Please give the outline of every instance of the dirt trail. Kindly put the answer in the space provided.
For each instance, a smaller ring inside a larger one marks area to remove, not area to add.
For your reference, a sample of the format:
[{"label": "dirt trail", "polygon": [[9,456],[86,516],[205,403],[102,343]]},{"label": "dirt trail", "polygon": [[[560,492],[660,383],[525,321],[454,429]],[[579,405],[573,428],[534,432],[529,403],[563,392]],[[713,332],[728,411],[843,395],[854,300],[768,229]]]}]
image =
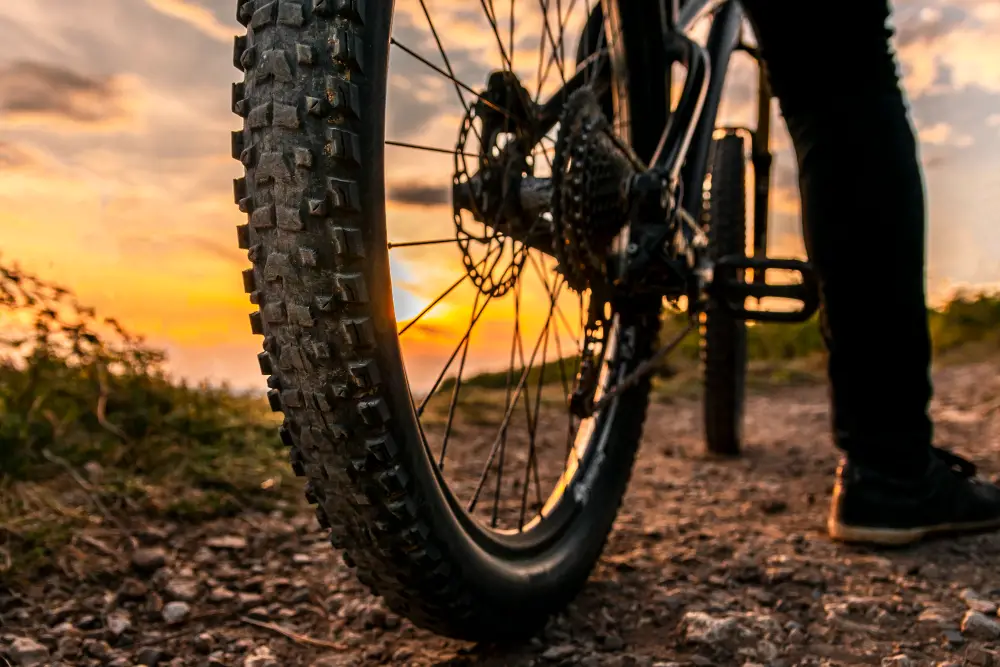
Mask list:
[{"label": "dirt trail", "polygon": [[[267,666],[428,665],[634,667],[689,665],[906,665],[963,664],[1000,667],[1000,535],[977,536],[894,551],[874,551],[834,545],[824,535],[824,520],[837,457],[829,441],[825,389],[812,387],[776,390],[751,397],[748,409],[748,455],[736,462],[703,459],[698,402],[682,400],[654,405],[631,489],[611,541],[585,592],[536,639],[516,647],[476,646],[437,638],[388,613],[357,584],[316,530],[315,521],[305,510],[292,521],[276,516],[253,515],[201,525],[153,525],[137,536],[144,545],[131,564],[109,565],[93,582],[82,585],[54,579],[0,598],[1,646],[11,664],[30,664],[30,655],[50,655],[48,665],[226,665]],[[939,443],[974,458],[990,478],[1000,471],[1000,381],[995,363],[950,367],[937,374],[938,392],[934,407]],[[275,626],[303,635],[293,640],[280,636]]]}]

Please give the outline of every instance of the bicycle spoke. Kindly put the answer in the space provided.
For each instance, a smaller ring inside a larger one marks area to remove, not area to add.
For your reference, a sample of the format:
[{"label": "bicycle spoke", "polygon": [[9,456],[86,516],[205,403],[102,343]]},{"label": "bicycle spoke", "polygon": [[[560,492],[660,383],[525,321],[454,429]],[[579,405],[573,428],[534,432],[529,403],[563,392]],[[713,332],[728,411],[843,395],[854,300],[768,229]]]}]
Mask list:
[{"label": "bicycle spoke", "polygon": [[[383,142],[387,145],[425,151],[445,154],[454,156],[459,154],[457,150],[419,145],[395,140],[386,140]],[[461,153],[463,156],[471,158],[478,158],[478,155],[466,153]]]},{"label": "bicycle spoke", "polygon": [[[536,392],[534,418],[532,422],[530,410],[528,411],[529,429],[529,447],[528,460],[526,465],[524,485],[519,522],[519,530],[523,528],[526,509],[527,490],[530,485],[530,474],[533,467],[535,475],[536,498],[538,505],[542,505],[540,482],[538,478],[538,466],[536,452],[536,437],[538,424],[540,419],[541,405],[541,397],[544,385],[544,380],[546,368],[546,362],[550,331],[546,330],[542,351],[542,358]],[[529,402],[525,401],[526,407]]]},{"label": "bicycle spoke", "polygon": [[[527,376],[527,369],[521,375],[514,393],[514,399],[506,411],[501,427],[501,431],[496,437],[472,499],[467,510],[472,513],[484,485],[490,468],[497,455],[501,440],[501,433],[508,426],[515,405],[523,389]],[[529,362],[533,364],[542,340],[542,336],[547,331],[552,319],[554,309],[555,299],[554,297],[550,304],[547,320],[542,333],[536,342]],[[564,284],[561,280],[555,291],[556,299]]]},{"label": "bicycle spoke", "polygon": [[[448,414],[439,461],[439,469],[443,470],[446,453],[458,399],[461,390],[463,373],[471,340],[471,335],[465,341],[461,359],[452,396],[450,401]],[[474,301],[472,311],[474,314],[476,309],[481,292],[477,291]]]},{"label": "bicycle spoke", "polygon": [[[513,376],[515,355],[520,337],[520,283],[514,287],[514,320],[508,369],[505,384],[505,411],[510,407],[511,393],[511,381]],[[502,482],[507,436],[507,430],[506,425],[502,430],[498,466],[497,479],[494,497],[494,506],[490,526],[495,527],[498,516],[499,500]],[[524,373],[523,353],[521,359],[521,369]]]},{"label": "bicycle spoke", "polygon": [[[498,46],[503,60],[507,67],[507,71],[512,71],[512,67],[510,59],[504,47],[502,38],[500,35],[499,30],[495,16],[487,5],[486,0],[480,0],[481,5],[494,34]],[[489,3],[492,5],[492,0]]]},{"label": "bicycle spoke", "polygon": [[[456,243],[456,239],[452,237],[450,238],[402,242],[388,242],[386,246],[390,249],[395,248],[411,247],[452,243]],[[485,238],[470,238],[469,241],[484,242],[488,242],[494,240],[486,236]]]},{"label": "bicycle spoke", "polygon": [[[421,403],[417,411],[418,418],[421,416],[428,403],[433,396],[458,353],[463,344],[471,334],[472,329],[479,319],[493,297],[493,294],[488,294],[480,310],[473,319],[463,338],[455,349],[442,369],[430,391]],[[503,255],[503,245],[499,245],[500,251],[487,271],[490,275]],[[492,251],[479,263],[484,264],[492,254]]]},{"label": "bicycle spoke", "polygon": [[514,54],[515,50],[514,41],[515,11],[515,0],[510,0],[509,32],[509,48],[511,67],[512,72],[513,70]]},{"label": "bicycle spoke", "polygon": [[472,330],[491,300],[493,295],[487,295],[487,298],[478,312],[476,312],[471,322],[464,335],[450,356],[446,364],[437,377],[432,387],[419,406],[417,412],[418,419],[422,415],[429,401],[434,395],[455,358],[471,334]]},{"label": "bicycle spoke", "polygon": [[[528,258],[531,262],[544,286],[549,297],[552,298],[552,294],[547,280],[545,279],[544,274],[532,255],[529,253]],[[559,315],[562,320],[568,334],[573,335],[572,328],[567,321],[565,316],[561,308],[557,302],[556,307],[556,314]],[[582,354],[582,346],[580,350]]]}]

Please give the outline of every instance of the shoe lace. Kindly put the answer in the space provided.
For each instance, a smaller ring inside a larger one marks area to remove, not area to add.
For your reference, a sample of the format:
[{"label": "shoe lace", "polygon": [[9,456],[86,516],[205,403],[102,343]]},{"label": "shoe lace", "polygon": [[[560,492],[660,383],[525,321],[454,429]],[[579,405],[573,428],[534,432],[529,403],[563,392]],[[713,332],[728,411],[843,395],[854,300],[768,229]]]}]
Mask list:
[{"label": "shoe lace", "polygon": [[951,469],[956,472],[967,478],[973,478],[977,473],[977,468],[975,464],[960,456],[948,450],[935,446],[931,448],[934,455]]}]

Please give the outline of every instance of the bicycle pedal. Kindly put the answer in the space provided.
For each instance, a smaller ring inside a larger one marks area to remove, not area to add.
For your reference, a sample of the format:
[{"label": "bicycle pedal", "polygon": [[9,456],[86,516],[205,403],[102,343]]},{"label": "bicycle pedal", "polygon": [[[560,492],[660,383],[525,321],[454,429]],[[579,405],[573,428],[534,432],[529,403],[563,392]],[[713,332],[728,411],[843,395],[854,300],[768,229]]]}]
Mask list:
[{"label": "bicycle pedal", "polygon": [[[809,263],[800,260],[732,255],[721,258],[715,262],[709,296],[736,318],[764,322],[802,322],[812,317],[819,307],[819,290],[814,270]],[[801,307],[794,310],[749,309],[744,306],[747,298],[761,299],[772,298],[801,302]],[[766,279],[768,270],[788,271],[798,273],[801,278],[799,283],[785,284],[768,283]],[[747,281],[738,271],[753,270],[754,276],[752,281]]]}]

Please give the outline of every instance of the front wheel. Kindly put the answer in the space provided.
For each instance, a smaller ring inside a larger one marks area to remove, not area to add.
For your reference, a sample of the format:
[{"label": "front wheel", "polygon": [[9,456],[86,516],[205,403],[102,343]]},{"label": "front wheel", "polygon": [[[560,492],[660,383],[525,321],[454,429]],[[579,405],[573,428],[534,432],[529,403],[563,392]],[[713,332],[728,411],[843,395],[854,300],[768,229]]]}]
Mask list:
[{"label": "front wheel", "polygon": [[[412,34],[421,13],[400,14],[398,41],[389,58],[393,3],[350,0],[239,0],[238,17],[249,32],[236,40],[235,62],[246,78],[233,87],[233,110],[245,120],[243,130],[233,134],[233,155],[245,165],[246,177],[235,181],[236,200],[249,219],[237,231],[253,267],[243,273],[245,289],[259,309],[250,316],[253,331],[265,338],[259,360],[272,408],[286,414],[281,436],[321,523],[359,577],[397,613],[444,635],[478,640],[530,633],[578,593],[599,556],[627,485],[648,403],[649,382],[643,380],[590,418],[574,418],[568,404],[582,355],[597,362],[596,399],[650,353],[658,325],[658,304],[601,314],[602,327],[580,343],[592,293],[570,291],[549,257],[485,226],[470,234],[439,193],[460,180],[451,165],[499,154],[510,132],[487,133],[467,105],[468,91],[456,82],[472,65],[422,52],[438,43],[438,31]],[[458,154],[421,143],[448,114],[417,122],[428,104],[456,92],[462,101],[464,151]],[[574,69],[553,39],[579,33],[588,17],[581,11],[578,23],[543,26],[541,62],[524,67],[556,82]],[[508,66],[521,39],[501,36],[496,16],[488,20]],[[449,170],[436,188],[426,180],[442,151]],[[411,104],[386,118],[386,96],[409,94]],[[530,168],[543,172],[552,137],[531,154]],[[402,79],[389,79],[389,60],[404,66]],[[458,295],[473,303],[470,310],[447,301]],[[442,352],[438,366],[427,361],[431,352]],[[429,236],[442,218],[446,233]],[[472,360],[478,344],[484,358]],[[417,152],[409,163],[403,149]]]}]

